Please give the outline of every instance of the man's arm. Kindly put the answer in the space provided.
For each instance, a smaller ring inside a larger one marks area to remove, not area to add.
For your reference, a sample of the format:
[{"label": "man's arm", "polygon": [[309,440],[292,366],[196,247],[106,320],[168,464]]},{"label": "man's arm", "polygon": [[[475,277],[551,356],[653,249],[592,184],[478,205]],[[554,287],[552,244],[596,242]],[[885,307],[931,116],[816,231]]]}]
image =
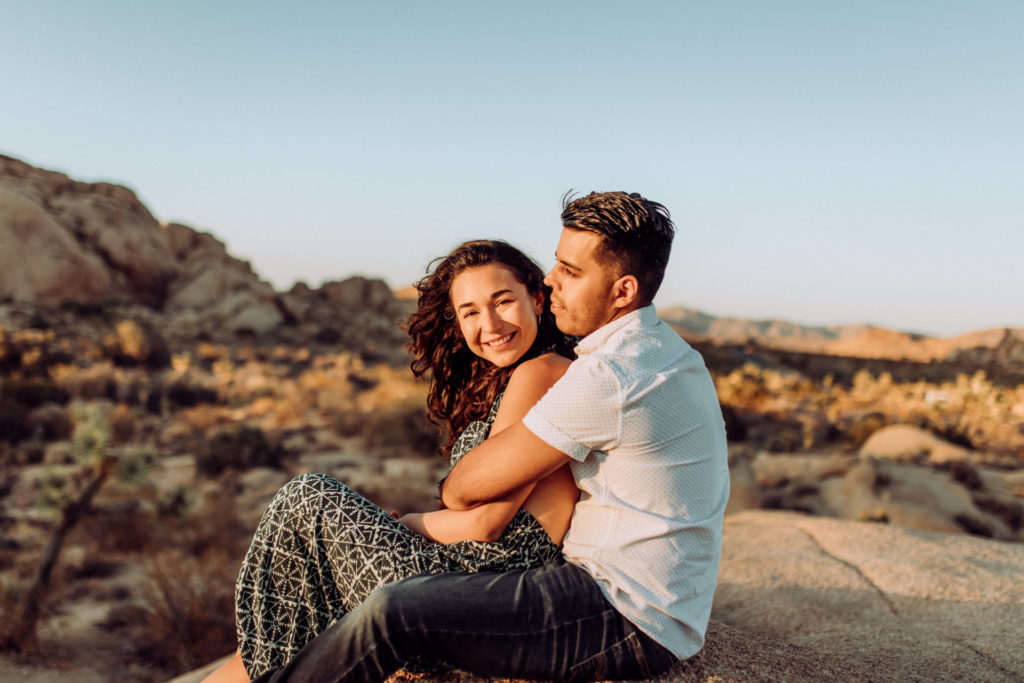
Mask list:
[{"label": "man's arm", "polygon": [[465,510],[496,500],[504,498],[521,488],[532,485],[571,461],[568,455],[549,445],[524,426],[521,420],[485,441],[463,457],[445,480],[442,492],[442,500],[447,508],[454,510]]},{"label": "man's arm", "polygon": [[500,501],[492,502],[467,510],[445,509],[427,512],[408,513],[399,519],[403,524],[418,533],[439,543],[447,544],[465,540],[488,542],[498,540],[510,522],[522,505],[522,501],[533,487],[521,489],[522,495]]}]

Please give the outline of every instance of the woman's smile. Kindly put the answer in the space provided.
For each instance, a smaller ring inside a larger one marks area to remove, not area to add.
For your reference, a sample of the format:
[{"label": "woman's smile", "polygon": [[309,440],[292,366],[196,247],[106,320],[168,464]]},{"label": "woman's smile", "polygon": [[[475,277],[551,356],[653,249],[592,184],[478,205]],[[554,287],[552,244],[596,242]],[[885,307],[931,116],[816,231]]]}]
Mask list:
[{"label": "woman's smile", "polygon": [[474,354],[500,367],[507,367],[517,362],[531,347],[537,336],[537,321],[543,305],[543,294],[531,295],[523,284],[519,282],[508,268],[499,264],[488,264],[465,270],[454,278],[450,292],[451,304],[467,347]]},{"label": "woman's smile", "polygon": [[498,339],[492,341],[484,342],[493,349],[497,349],[508,343],[514,336],[515,332],[506,335]]}]

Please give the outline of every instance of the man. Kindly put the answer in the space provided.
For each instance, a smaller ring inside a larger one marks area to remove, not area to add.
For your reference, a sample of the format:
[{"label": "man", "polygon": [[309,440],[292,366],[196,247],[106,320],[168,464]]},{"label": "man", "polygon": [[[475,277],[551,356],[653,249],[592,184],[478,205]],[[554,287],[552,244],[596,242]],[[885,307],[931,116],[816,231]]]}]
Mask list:
[{"label": "man", "polygon": [[665,208],[636,194],[610,192],[564,201],[556,265],[544,280],[552,289],[552,310],[561,331],[581,337],[577,361],[520,422],[495,435],[466,455],[446,480],[442,501],[452,509],[467,509],[508,496],[569,463],[582,494],[563,546],[565,561],[523,571],[414,577],[379,588],[361,605],[307,645],[292,662],[258,680],[382,680],[413,658],[439,660],[482,675],[575,680],[647,678],[700,650],[709,616],[721,549],[722,517],[729,490],[724,425],[713,384],[700,356],[655,316],[652,300],[662,281],[675,229]]}]

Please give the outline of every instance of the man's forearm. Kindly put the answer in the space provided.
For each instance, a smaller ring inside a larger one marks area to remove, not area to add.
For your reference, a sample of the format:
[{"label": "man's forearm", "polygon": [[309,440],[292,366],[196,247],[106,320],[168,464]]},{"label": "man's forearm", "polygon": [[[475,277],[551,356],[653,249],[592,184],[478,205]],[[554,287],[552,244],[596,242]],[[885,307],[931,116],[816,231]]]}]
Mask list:
[{"label": "man's forearm", "polygon": [[519,422],[488,439],[464,456],[445,480],[441,493],[444,506],[454,510],[467,510],[482,504],[506,498],[515,492],[533,484],[547,476],[569,461],[568,456],[553,448],[537,437]]}]

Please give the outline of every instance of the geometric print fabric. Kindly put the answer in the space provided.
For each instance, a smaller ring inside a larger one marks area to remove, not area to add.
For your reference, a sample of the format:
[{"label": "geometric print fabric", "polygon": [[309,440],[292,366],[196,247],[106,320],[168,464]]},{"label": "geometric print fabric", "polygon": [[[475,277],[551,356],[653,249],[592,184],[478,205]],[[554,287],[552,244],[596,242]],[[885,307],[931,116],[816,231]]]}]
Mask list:
[{"label": "geometric print fabric", "polygon": [[[437,543],[408,529],[390,514],[330,475],[316,473],[300,475],[281,487],[260,522],[241,568],[236,585],[236,620],[240,651],[250,678],[285,664],[309,641],[363,601],[376,587],[412,576],[453,572],[505,571],[539,566],[560,556],[560,551],[537,521],[524,509],[520,509],[499,539],[492,542],[462,541],[446,545]],[[452,446],[451,466],[488,436],[500,399],[499,395],[486,419],[471,423]]]}]

